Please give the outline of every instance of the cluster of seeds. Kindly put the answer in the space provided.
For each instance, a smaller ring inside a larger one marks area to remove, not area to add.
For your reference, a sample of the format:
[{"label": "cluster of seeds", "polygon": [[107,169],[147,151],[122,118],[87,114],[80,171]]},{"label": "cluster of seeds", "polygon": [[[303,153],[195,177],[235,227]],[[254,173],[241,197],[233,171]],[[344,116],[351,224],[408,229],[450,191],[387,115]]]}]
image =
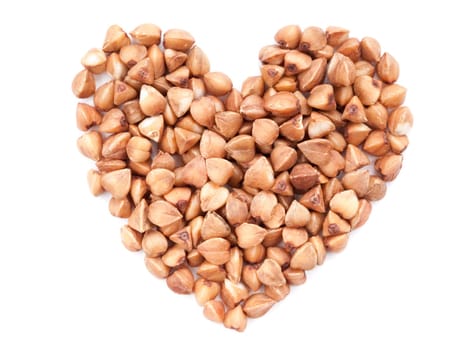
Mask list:
[{"label": "cluster of seeds", "polygon": [[[255,318],[264,315],[274,304],[287,296],[291,286],[305,283],[307,271],[323,263],[327,252],[338,252],[346,246],[349,232],[365,223],[371,211],[371,202],[385,196],[386,184],[397,176],[402,164],[402,153],[408,145],[407,133],[412,125],[412,113],[403,104],[407,89],[395,83],[399,75],[399,64],[389,53],[382,54],[378,42],[372,38],[354,39],[345,28],[330,27],[325,31],[316,27],[285,26],[275,34],[275,44],[260,49],[261,74],[245,80],[240,91],[233,88],[229,76],[219,72],[211,72],[208,58],[188,32],[175,28],[162,34],[160,28],[151,24],[143,24],[128,34],[115,24],[108,29],[102,49],[90,49],[82,59],[83,70],[73,79],[72,90],[79,99],[93,97],[93,103],[83,100],[77,104],[76,118],[78,128],[85,132],[78,140],[79,151],[96,162],[96,169],[88,172],[89,187],[93,195],[110,192],[109,209],[112,215],[129,220],[121,229],[122,243],[131,251],[144,250],[147,269],[158,278],[166,278],[168,287],[176,293],[194,293],[207,318],[239,331],[245,330],[248,317]],[[96,87],[96,75],[107,81]]]}]

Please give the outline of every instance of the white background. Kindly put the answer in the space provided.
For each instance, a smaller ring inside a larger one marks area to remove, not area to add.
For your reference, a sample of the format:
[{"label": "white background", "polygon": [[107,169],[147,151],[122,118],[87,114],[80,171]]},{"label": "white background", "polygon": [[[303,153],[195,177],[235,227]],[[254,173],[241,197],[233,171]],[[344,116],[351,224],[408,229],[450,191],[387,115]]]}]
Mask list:
[{"label": "white background", "polygon": [[[467,135],[465,13],[454,1],[279,1],[212,1],[115,1],[11,1],[0,4],[1,51],[0,96],[1,207],[0,246],[0,349],[152,349],[169,346],[174,348],[233,349],[251,348],[380,349],[422,348],[467,349],[467,290],[466,286],[467,248],[465,169]],[[376,204],[368,224],[353,234],[346,250],[310,273],[306,284],[295,288],[286,300],[278,304],[263,318],[249,322],[246,332],[241,334],[205,320],[193,297],[176,295],[146,271],[141,254],[128,253],[121,245],[119,235],[120,221],[108,214],[106,199],[91,197],[86,184],[86,172],[93,165],[76,150],[75,99],[70,90],[71,80],[80,68],[79,59],[88,48],[101,46],[107,26],[117,23],[130,32],[137,24],[151,21],[166,29],[178,27],[189,30],[209,56],[212,70],[227,72],[238,88],[247,76],[258,74],[257,54],[260,47],[273,42],[275,31],[285,24],[296,23],[303,27],[336,25],[348,28],[354,37],[373,36],[398,59],[401,67],[400,83],[408,88],[407,102],[416,118],[401,174],[390,187],[384,200]]]}]

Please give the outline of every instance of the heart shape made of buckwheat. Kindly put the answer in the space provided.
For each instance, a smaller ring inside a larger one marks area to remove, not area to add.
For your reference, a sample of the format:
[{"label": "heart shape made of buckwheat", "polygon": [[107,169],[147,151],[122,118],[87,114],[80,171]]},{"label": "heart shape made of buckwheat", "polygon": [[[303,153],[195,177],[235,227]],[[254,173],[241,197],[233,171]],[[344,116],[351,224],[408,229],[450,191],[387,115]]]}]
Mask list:
[{"label": "heart shape made of buckwheat", "polygon": [[[129,251],[144,250],[146,267],[156,277],[165,278],[169,289],[182,294],[194,293],[207,318],[239,331],[245,330],[248,317],[255,318],[264,315],[274,304],[287,296],[291,286],[305,283],[307,271],[324,262],[327,252],[338,252],[346,246],[350,231],[364,225],[371,211],[371,202],[385,197],[386,182],[396,179],[402,164],[402,153],[408,145],[407,134],[414,122],[409,108],[402,106],[407,89],[395,83],[399,75],[399,64],[389,53],[381,54],[380,44],[374,38],[350,39],[348,30],[336,27],[321,28],[291,25],[281,28],[274,37],[276,43],[262,48],[259,53],[260,75],[246,78],[240,91],[233,88],[229,76],[219,72],[211,72],[208,58],[188,32],[178,29],[167,30],[163,35],[159,26],[144,23],[128,34],[115,24],[108,29],[102,49],[91,49],[81,59],[84,68],[73,80],[72,91],[80,99],[93,97],[93,102],[79,101],[76,112],[77,127],[85,133],[76,142],[81,153],[95,162],[97,170],[89,170],[88,181],[92,195],[110,192],[109,209],[112,215],[129,220],[121,229],[121,240]],[[96,87],[96,75],[107,77],[107,81]]]}]

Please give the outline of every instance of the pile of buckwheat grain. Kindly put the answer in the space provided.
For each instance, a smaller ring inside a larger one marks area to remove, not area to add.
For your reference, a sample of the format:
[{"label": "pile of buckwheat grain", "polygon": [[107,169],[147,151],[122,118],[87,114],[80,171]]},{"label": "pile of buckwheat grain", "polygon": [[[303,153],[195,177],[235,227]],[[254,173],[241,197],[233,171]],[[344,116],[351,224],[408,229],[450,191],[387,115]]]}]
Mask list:
[{"label": "pile of buckwheat grain", "polygon": [[[323,263],[327,252],[338,252],[346,246],[350,231],[364,225],[371,211],[371,202],[382,198],[386,191],[386,181],[393,181],[402,166],[402,153],[408,145],[407,133],[414,122],[409,108],[402,106],[407,89],[395,83],[399,75],[399,64],[390,54],[381,52],[379,43],[374,38],[350,39],[348,30],[336,27],[327,28],[286,26],[275,33],[276,44],[260,49],[261,74],[245,80],[240,91],[233,88],[229,76],[219,72],[211,72],[208,58],[188,32],[174,28],[163,33],[157,25],[142,24],[128,34],[115,24],[108,29],[102,49],[91,49],[81,59],[84,69],[73,79],[72,90],[79,99],[93,97],[93,103],[78,102],[76,113],[77,127],[85,133],[78,139],[78,150],[95,162],[97,170],[89,170],[88,181],[92,194],[110,193],[109,209],[112,215],[129,220],[121,229],[122,243],[131,251],[144,250],[146,267],[155,277],[166,278],[169,289],[182,294],[194,293],[207,318],[239,331],[245,330],[248,317],[255,318],[264,315],[274,304],[287,296],[291,286],[305,283],[307,271]],[[111,78],[100,86],[96,86],[95,75]]]}]

